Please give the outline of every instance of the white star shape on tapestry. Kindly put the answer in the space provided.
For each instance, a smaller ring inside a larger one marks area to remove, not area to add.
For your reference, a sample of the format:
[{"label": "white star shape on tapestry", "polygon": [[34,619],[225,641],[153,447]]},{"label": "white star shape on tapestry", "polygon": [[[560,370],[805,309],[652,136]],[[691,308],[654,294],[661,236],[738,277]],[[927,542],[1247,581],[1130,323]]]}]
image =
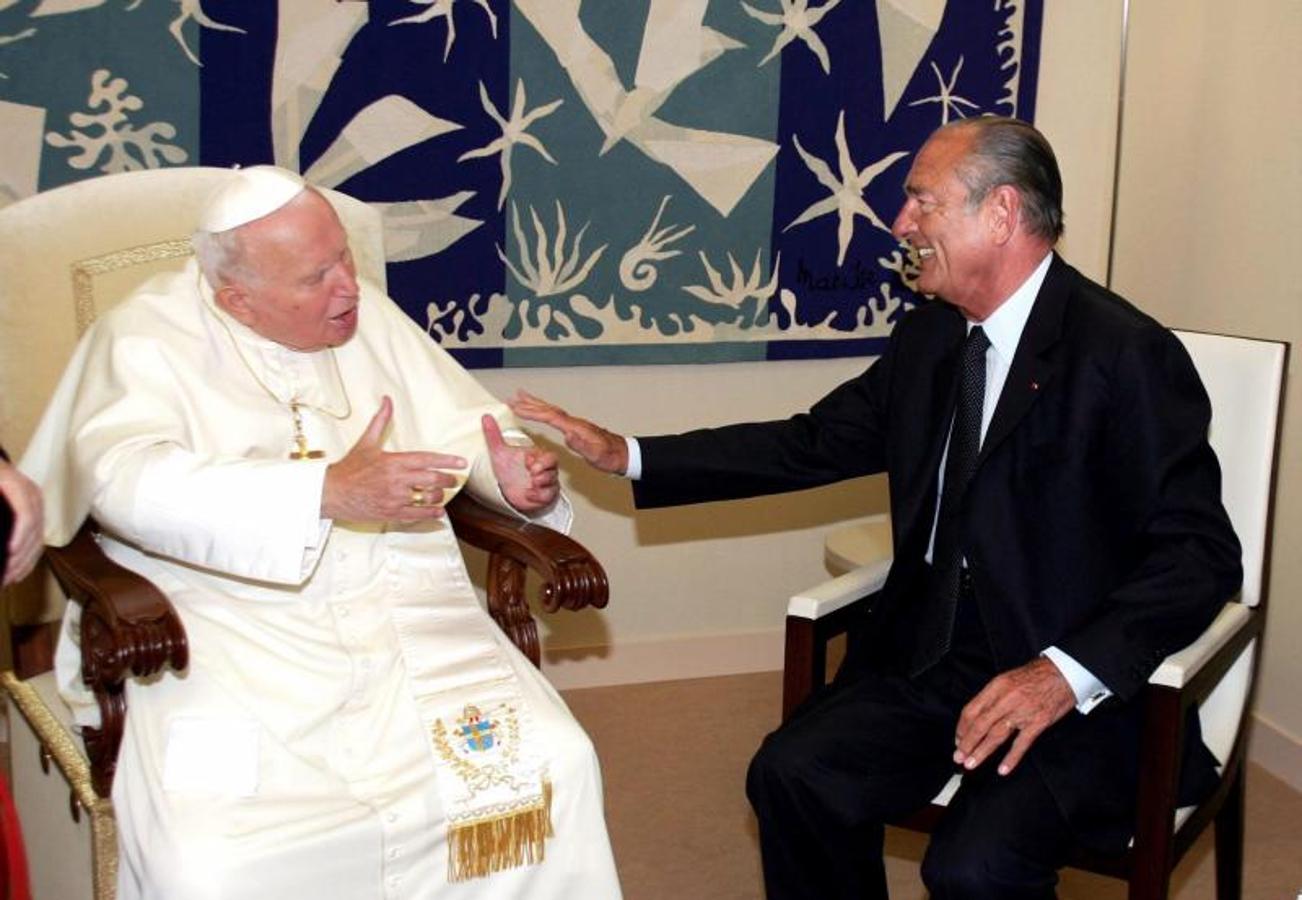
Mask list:
[{"label": "white star shape on tapestry", "polygon": [[837,6],[841,0],[829,0],[823,6],[810,9],[807,0],[779,0],[782,8],[781,13],[770,13],[756,9],[743,1],[740,5],[748,15],[766,24],[782,27],[771,49],[758,65],[762,66],[781,52],[787,45],[797,38],[803,41],[816,56],[826,74],[830,74],[831,64],[827,48],[813,29],[826,14]]},{"label": "white star shape on tapestry", "polygon": [[783,230],[835,212],[839,218],[837,266],[842,266],[850,242],[853,236],[855,216],[862,216],[875,226],[889,233],[891,229],[871,208],[863,198],[863,191],[874,178],[900,158],[908,154],[904,151],[893,152],[859,171],[850,156],[844,132],[844,110],[840,110],[834,143],[838,152],[839,178],[834,175],[826,162],[808,153],[801,145],[797,136],[792,135],[795,147],[808,168],[822,185],[830,191],[830,195],[809,206]]},{"label": "white star shape on tapestry", "polygon": [[[411,2],[428,5],[428,9],[408,17],[391,21],[389,25],[416,24],[427,22],[438,17],[446,18],[448,28],[443,59],[446,63],[456,37],[455,21],[453,15],[453,7],[456,0],[411,0]],[[474,0],[474,2],[484,10],[489,19],[492,37],[497,40],[497,18],[490,6],[488,0]]]},{"label": "white star shape on tapestry", "polygon": [[526,112],[526,90],[523,80],[517,80],[513,106],[509,119],[504,118],[492,102],[483,83],[478,84],[483,108],[502,130],[502,135],[484,146],[464,153],[458,158],[458,162],[489,156],[499,152],[502,174],[502,181],[497,208],[502,209],[512,180],[511,163],[511,152],[514,145],[522,144],[533,149],[553,165],[557,164],[542,142],[526,131],[533,123],[555,111],[564,101],[559,99]]},{"label": "white star shape on tapestry", "polygon": [[960,104],[974,109],[979,109],[979,105],[954,93],[954,88],[964,62],[964,57],[960,56],[948,82],[944,80],[939,69],[934,61],[930,63],[937,80],[939,93],[935,95],[910,102],[909,106],[917,106],[929,103],[937,103],[941,105],[942,113],[941,122],[942,126],[948,123],[951,110],[957,118],[965,118],[963,111],[958,108]]}]

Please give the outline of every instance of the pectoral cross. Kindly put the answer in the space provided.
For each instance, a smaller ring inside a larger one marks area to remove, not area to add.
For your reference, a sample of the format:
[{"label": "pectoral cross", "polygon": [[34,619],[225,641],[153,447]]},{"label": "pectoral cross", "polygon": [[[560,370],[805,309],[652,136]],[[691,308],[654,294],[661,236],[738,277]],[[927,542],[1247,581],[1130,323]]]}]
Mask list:
[{"label": "pectoral cross", "polygon": [[321,450],[309,449],[307,440],[304,432],[299,402],[294,400],[289,403],[293,424],[293,439],[295,448],[289,452],[288,457],[292,460],[311,460],[323,458],[326,453]]}]

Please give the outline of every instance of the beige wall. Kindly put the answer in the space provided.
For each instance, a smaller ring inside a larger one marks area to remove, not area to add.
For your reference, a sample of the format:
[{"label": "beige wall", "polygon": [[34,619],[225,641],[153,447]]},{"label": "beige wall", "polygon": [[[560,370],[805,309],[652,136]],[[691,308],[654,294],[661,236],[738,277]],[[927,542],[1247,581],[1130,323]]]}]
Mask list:
[{"label": "beige wall", "polygon": [[1302,450],[1302,283],[1291,265],[1302,241],[1302,85],[1296,73],[1295,53],[1302,36],[1302,5],[1295,0],[1265,0],[1235,5],[1232,15],[1219,0],[1147,0],[1132,7],[1113,287],[1172,326],[1286,340],[1293,343],[1276,500],[1274,545],[1264,662],[1259,688],[1253,756],[1302,789],[1302,708],[1297,691],[1302,682],[1302,605],[1296,601],[1302,582],[1302,497],[1297,461]]}]

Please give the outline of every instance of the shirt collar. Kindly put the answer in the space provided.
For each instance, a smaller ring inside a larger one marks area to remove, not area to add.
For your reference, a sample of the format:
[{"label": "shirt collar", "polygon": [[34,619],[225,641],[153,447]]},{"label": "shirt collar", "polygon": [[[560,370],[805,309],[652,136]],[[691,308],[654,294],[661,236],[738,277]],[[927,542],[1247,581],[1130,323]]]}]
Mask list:
[{"label": "shirt collar", "polygon": [[968,322],[968,331],[977,324],[981,326],[993,349],[1007,365],[1011,363],[1022,333],[1053,258],[1053,253],[1049,252],[1028,277],[993,313],[980,323]]}]

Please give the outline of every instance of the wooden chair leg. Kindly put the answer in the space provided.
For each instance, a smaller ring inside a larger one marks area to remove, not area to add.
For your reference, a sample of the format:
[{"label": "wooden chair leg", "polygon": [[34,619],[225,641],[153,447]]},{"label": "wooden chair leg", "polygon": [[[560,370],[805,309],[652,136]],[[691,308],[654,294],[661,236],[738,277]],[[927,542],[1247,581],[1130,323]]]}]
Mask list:
[{"label": "wooden chair leg", "polygon": [[1240,900],[1242,891],[1245,807],[1245,766],[1240,764],[1225,800],[1214,821],[1215,849],[1216,891],[1217,900]]},{"label": "wooden chair leg", "polygon": [[814,622],[790,615],[786,621],[782,718],[785,722],[797,706],[813,692],[824,681],[826,665],[826,643],[819,639]]},{"label": "wooden chair leg", "polygon": [[1184,714],[1179,693],[1166,689],[1149,687],[1145,701],[1145,721],[1141,755],[1144,760],[1168,761],[1144,773],[1140,784],[1128,898],[1132,900],[1168,900],[1170,875],[1174,861],[1173,818],[1178,791],[1180,749],[1183,745]]}]

